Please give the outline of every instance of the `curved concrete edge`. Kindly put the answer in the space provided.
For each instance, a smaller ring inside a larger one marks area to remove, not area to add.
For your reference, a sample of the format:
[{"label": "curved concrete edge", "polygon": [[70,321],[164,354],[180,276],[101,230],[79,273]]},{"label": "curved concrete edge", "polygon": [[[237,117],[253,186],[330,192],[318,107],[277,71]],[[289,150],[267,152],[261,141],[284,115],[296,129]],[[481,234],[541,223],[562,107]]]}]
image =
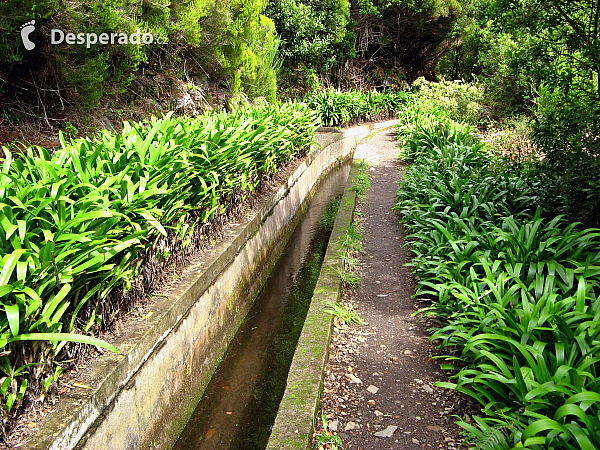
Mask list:
[{"label": "curved concrete edge", "polygon": [[327,361],[333,323],[333,316],[320,310],[324,302],[337,302],[341,295],[342,289],[341,282],[335,270],[343,270],[343,262],[339,255],[345,250],[338,242],[353,220],[356,203],[356,192],[353,188],[359,174],[359,166],[368,147],[364,142],[375,134],[397,125],[398,120],[390,120],[374,124],[356,147],[351,170],[335,221],[318,281],[317,282],[301,335],[298,342],[289,373],[286,387],[267,446],[267,450],[311,449],[315,423],[315,417],[318,412],[325,368]]},{"label": "curved concrete edge", "polygon": [[339,255],[344,251],[339,241],[352,221],[356,202],[356,193],[352,188],[358,174],[358,161],[354,160],[351,170],[335,221],[320,274],[290,368],[286,387],[267,446],[268,450],[310,449],[314,427],[314,418],[319,406],[324,370],[327,361],[333,321],[333,316],[322,311],[321,306],[325,301],[337,302],[341,295],[342,286],[335,269],[342,268],[343,262]]},{"label": "curved concrete edge", "polygon": [[[341,153],[351,155],[361,137],[373,130],[374,125],[359,126],[349,132],[318,133],[307,157],[275,193],[261,203],[254,216],[245,222],[235,225],[227,235],[192,270],[168,298],[161,298],[152,309],[152,314],[134,325],[126,334],[113,343],[119,350],[119,354],[105,353],[92,362],[81,374],[90,389],[73,389],[62,397],[42,427],[25,445],[31,449],[74,449],[84,436],[108,415],[114,414],[115,400],[121,392],[131,390],[133,386],[145,384],[134,378],[152,356],[166,346],[171,334],[177,331],[199,299],[242,251],[247,242],[254,236],[273,212],[278,203],[288,194],[306,172],[312,174],[315,159],[334,157],[337,141],[348,141],[338,144],[349,149]],[[214,354],[210,369],[202,381],[205,385],[197,389],[203,391],[235,331],[243,319],[243,313],[223,339],[224,347]],[[160,389],[157,385],[150,389]]]}]

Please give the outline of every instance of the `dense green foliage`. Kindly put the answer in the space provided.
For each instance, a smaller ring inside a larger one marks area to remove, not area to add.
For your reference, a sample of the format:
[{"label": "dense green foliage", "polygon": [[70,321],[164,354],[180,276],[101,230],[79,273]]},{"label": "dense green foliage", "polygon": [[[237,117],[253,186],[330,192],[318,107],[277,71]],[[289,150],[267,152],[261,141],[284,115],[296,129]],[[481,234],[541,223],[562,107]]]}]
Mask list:
[{"label": "dense green foliage", "polygon": [[[321,82],[358,87],[395,84],[426,74],[432,74],[435,62],[448,46],[452,26],[461,15],[461,3],[455,0],[382,1],[376,0],[357,1],[239,0],[179,0],[157,1],[123,0],[76,2],[69,0],[10,0],[0,5],[0,75],[3,79],[16,78],[53,90],[57,86],[70,99],[76,99],[82,106],[93,107],[109,94],[124,94],[135,78],[142,74],[137,69],[161,70],[187,80],[206,77],[227,86],[233,98],[242,93],[250,98],[265,97],[271,102],[275,101],[278,67],[283,64],[282,77],[287,85],[304,90],[319,87]],[[49,45],[51,29],[60,29],[67,33],[151,33],[155,38],[168,39],[168,44],[91,45]],[[29,52],[24,49],[19,38],[20,27],[34,18],[37,30],[31,35],[37,47]],[[361,63],[354,68],[350,63],[355,60]]]},{"label": "dense green foliage", "polygon": [[450,119],[474,126],[485,126],[489,124],[489,115],[484,103],[485,95],[483,87],[476,83],[450,82],[446,81],[436,82],[429,82],[422,77],[413,82],[412,86],[414,91],[413,100],[408,108],[404,109],[403,119],[405,116],[408,123],[413,119],[418,119],[425,116],[442,114]]},{"label": "dense green foliage", "polygon": [[[303,89],[320,87],[321,80],[331,79],[339,84],[360,86],[396,82],[432,72],[433,64],[447,47],[451,29],[463,9],[456,0],[432,1],[369,1],[328,0],[324,2],[287,0],[217,1],[213,0],[146,2],[138,0],[91,1],[82,3],[65,0],[11,1],[0,4],[0,49],[1,75],[5,79],[15,75],[26,77],[30,70],[43,73],[42,85],[62,86],[85,106],[94,107],[108,94],[123,93],[138,74],[137,69],[175,68],[176,77],[205,76],[228,85],[232,98],[243,92],[251,98],[264,97],[275,101],[277,70],[282,63],[286,85],[295,85]],[[156,38],[169,39],[169,44],[91,45],[49,45],[50,30],[55,28],[74,33],[152,33]],[[36,31],[31,35],[37,46],[31,53],[24,50],[18,36],[21,25],[32,19],[36,19]],[[366,69],[350,69],[349,61],[369,61]]]},{"label": "dense green foliage", "polygon": [[278,35],[282,42],[281,47],[281,56],[285,62],[287,68],[294,69],[301,66],[312,68],[328,69],[333,65],[351,56],[353,52],[353,36],[349,30],[350,20],[350,8],[348,0],[334,0],[318,1],[312,0],[301,2],[294,0],[271,0],[267,8],[266,14],[273,19],[276,25]]},{"label": "dense green foliage", "polygon": [[447,44],[453,24],[461,14],[462,9],[461,2],[456,0],[359,0],[352,18],[356,20],[357,51],[360,55],[372,58],[376,56],[378,63],[403,74],[410,81],[420,75],[432,75],[435,63]]},{"label": "dense green foliage", "polygon": [[[278,34],[282,40],[282,56],[286,70],[283,75],[285,84],[311,89],[317,87],[321,81],[339,86],[369,86],[415,79],[419,75],[432,74],[435,63],[447,45],[453,23],[461,14],[461,3],[455,0],[432,1],[428,0],[407,1],[403,0],[382,1],[376,0],[328,0],[324,2],[287,0],[270,0],[266,14],[274,20]],[[352,69],[352,61],[358,61],[359,69]]]},{"label": "dense green foliage", "polygon": [[538,186],[505,161],[493,155],[479,140],[470,126],[458,123],[439,113],[402,124],[399,133],[408,151],[404,156],[415,161],[401,182],[397,202],[415,257],[412,264],[418,279],[418,296],[431,299],[431,306],[421,312],[441,319],[445,323],[431,336],[450,354],[445,368],[454,370],[453,382],[438,384],[466,393],[480,402],[483,416],[473,424],[461,423],[479,449],[544,448],[594,449],[600,447],[600,365],[598,340],[600,335],[600,229],[578,229],[562,217],[542,218],[536,206]]},{"label": "dense green foliage", "polygon": [[[88,107],[95,107],[107,93],[121,93],[135,77],[136,70],[144,64],[159,61],[199,74],[210,72],[223,72],[228,75],[232,97],[244,92],[251,98],[262,96],[274,101],[276,97],[276,65],[273,57],[278,45],[273,22],[262,14],[266,5],[263,0],[244,1],[234,0],[219,2],[212,0],[173,0],[166,2],[144,2],[136,0],[123,0],[76,2],[52,0],[35,1],[11,1],[0,4],[0,76],[6,78],[26,68],[34,67],[38,75],[44,62],[54,66],[42,71],[47,78],[49,70],[59,71],[55,76],[72,89],[81,103]],[[152,33],[155,39],[168,39],[168,44],[161,44],[93,45],[50,45],[50,30],[55,28],[74,33],[137,33]],[[35,18],[37,30],[31,35],[37,47],[31,53],[24,50],[18,34],[20,25]]]},{"label": "dense green foliage", "polygon": [[356,123],[368,121],[382,120],[395,117],[397,112],[405,105],[409,97],[407,93],[391,90],[382,92],[374,91],[365,92],[357,91],[338,91],[330,89],[321,91],[315,91],[306,95],[304,100],[308,107],[315,111],[323,126],[346,126]]},{"label": "dense green foliage", "polygon": [[[188,246],[195,232],[229,211],[281,165],[307,149],[312,140],[316,121],[314,114],[301,104],[284,104],[278,107],[258,107],[229,114],[206,114],[192,119],[167,117],[146,123],[125,123],[121,135],[106,131],[94,139],[78,139],[68,143],[51,156],[44,148],[31,148],[23,155],[13,157],[7,148],[0,177],[0,222],[3,232],[0,238],[1,273],[0,368],[6,377],[0,392],[8,411],[27,382],[19,380],[39,381],[53,372],[51,360],[63,348],[65,336],[45,333],[77,332],[87,334],[109,319],[108,313],[120,308],[121,296],[110,295],[118,287],[125,296],[140,275],[146,258],[157,264],[168,259],[170,250]],[[40,358],[38,346],[19,349],[18,340],[52,340],[55,344]],[[28,376],[27,363],[44,363]],[[145,280],[150,287],[155,280]]]},{"label": "dense green foliage", "polygon": [[600,105],[600,91],[598,87],[600,68],[600,42],[599,38],[600,6],[597,2],[524,0],[472,0],[455,35],[458,45],[439,66],[442,72],[455,78],[460,77],[471,79],[474,74],[485,87],[487,100],[496,116],[524,113],[531,116],[532,138],[544,156],[544,162],[535,168],[545,180],[546,202],[550,215],[561,213],[593,225],[600,225],[600,189],[597,181],[600,170]]}]

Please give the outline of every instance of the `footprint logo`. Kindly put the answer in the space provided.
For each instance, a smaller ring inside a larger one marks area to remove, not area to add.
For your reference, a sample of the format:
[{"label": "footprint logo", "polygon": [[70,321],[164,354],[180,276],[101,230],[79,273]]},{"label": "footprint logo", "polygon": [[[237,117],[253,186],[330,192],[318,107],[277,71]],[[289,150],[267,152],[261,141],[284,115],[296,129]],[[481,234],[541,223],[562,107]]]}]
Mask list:
[{"label": "footprint logo", "polygon": [[35,20],[31,20],[31,21],[26,23],[21,26],[21,31],[20,31],[23,43],[25,47],[28,51],[35,49],[35,44],[29,39],[29,35],[35,30]]}]

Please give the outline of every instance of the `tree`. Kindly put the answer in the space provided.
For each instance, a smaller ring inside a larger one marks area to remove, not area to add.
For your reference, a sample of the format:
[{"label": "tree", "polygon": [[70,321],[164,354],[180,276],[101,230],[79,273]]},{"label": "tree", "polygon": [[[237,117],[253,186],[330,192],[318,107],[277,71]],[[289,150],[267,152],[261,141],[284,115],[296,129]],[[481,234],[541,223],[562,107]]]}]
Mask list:
[{"label": "tree", "polygon": [[349,32],[348,28],[350,17],[348,0],[306,0],[302,2],[295,0],[271,0],[265,13],[274,21],[278,35],[281,40],[280,53],[286,67],[291,69],[303,66],[325,70],[342,61],[345,55],[338,55],[338,46],[343,43]]}]

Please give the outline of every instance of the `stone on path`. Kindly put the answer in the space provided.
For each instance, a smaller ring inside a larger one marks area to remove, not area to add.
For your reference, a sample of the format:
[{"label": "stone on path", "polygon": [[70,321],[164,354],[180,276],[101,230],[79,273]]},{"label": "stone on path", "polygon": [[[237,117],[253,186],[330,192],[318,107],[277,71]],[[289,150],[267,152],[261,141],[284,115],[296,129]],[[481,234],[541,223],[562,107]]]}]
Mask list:
[{"label": "stone on path", "polygon": [[339,420],[334,420],[328,424],[328,429],[330,429],[332,431],[337,432],[339,423]]},{"label": "stone on path", "polygon": [[349,431],[354,430],[359,428],[359,427],[355,422],[349,421],[346,425],[344,429],[344,431]]},{"label": "stone on path", "polygon": [[367,391],[373,394],[376,394],[379,390],[379,388],[373,385],[369,385],[367,389]]},{"label": "stone on path", "polygon": [[346,374],[346,376],[350,381],[350,382],[358,384],[362,383],[362,380],[354,375],[350,373],[348,374]]},{"label": "stone on path", "polygon": [[397,429],[397,426],[389,425],[387,428],[381,431],[374,433],[375,436],[383,438],[391,437]]}]

